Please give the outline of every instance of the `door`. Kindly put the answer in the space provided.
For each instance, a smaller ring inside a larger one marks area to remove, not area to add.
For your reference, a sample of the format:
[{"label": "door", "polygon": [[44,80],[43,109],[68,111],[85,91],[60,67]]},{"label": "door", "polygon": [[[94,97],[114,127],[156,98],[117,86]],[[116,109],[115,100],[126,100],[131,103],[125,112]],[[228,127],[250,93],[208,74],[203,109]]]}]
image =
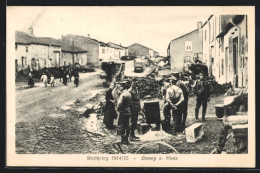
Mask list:
[{"label": "door", "polygon": [[16,58],[15,63],[15,71],[18,72],[18,60]]},{"label": "door", "polygon": [[228,79],[229,81],[229,77],[228,64],[229,66],[228,60],[229,56],[228,58],[228,53],[229,51],[227,46],[225,49],[225,72],[224,73],[225,77],[225,81],[228,82],[229,82]]},{"label": "door", "polygon": [[55,52],[56,66],[56,67],[60,67],[60,53],[59,52]]},{"label": "door", "polygon": [[238,79],[237,64],[237,59],[238,43],[238,39],[237,37],[233,39],[233,66],[234,80],[234,84],[237,89],[238,86]]}]

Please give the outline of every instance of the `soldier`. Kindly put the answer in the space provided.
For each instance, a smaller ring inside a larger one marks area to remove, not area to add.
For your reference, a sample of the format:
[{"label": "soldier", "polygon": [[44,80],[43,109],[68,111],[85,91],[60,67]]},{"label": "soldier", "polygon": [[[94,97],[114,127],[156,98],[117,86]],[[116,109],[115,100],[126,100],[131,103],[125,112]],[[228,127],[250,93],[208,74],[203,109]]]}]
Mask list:
[{"label": "soldier", "polygon": [[115,83],[113,82],[112,81],[109,88],[106,92],[106,98],[105,96],[106,102],[105,106],[106,108],[106,112],[104,116],[103,123],[106,125],[107,129],[112,129],[116,127],[113,124],[114,119],[118,118],[117,117],[117,114],[115,110],[114,99],[113,101],[112,91],[115,87]]},{"label": "soldier", "polygon": [[127,90],[126,85],[125,83],[121,83],[120,87],[122,87],[124,88],[122,93],[119,97],[117,104],[117,110],[119,114],[118,121],[118,130],[121,136],[121,143],[123,144],[127,144],[129,143],[128,139],[130,131],[130,128],[129,123],[132,111],[133,110],[132,97],[129,91]]},{"label": "soldier", "polygon": [[136,81],[133,81],[130,88],[127,90],[131,93],[133,106],[133,111],[131,112],[131,116],[130,133],[130,140],[133,141],[139,141],[139,137],[136,137],[135,134],[136,124],[137,126],[138,115],[141,109],[140,99],[138,90]]},{"label": "soldier", "polygon": [[207,102],[210,101],[210,89],[208,81],[205,78],[204,74],[202,73],[199,74],[199,79],[195,81],[194,86],[193,84],[194,91],[197,96],[197,101],[195,111],[195,117],[197,122],[199,121],[198,114],[199,114],[199,110],[202,103],[202,121],[206,121],[205,117],[206,113],[207,106]]},{"label": "soldier", "polygon": [[189,91],[188,87],[186,85],[183,81],[179,80],[177,83],[177,86],[182,89],[183,94],[184,98],[184,100],[182,104],[182,110],[181,114],[180,119],[181,124],[180,131],[184,131],[185,127],[186,120],[187,116],[188,105]]},{"label": "soldier", "polygon": [[170,125],[171,113],[172,110],[172,114],[174,123],[174,130],[173,134],[176,135],[176,131],[177,133],[180,129],[181,121],[180,123],[180,118],[182,111],[182,106],[181,104],[184,100],[184,98],[182,90],[177,86],[176,87],[177,77],[176,79],[173,75],[170,79],[172,84],[166,91],[165,102],[163,113],[164,113],[166,129],[169,129]]}]

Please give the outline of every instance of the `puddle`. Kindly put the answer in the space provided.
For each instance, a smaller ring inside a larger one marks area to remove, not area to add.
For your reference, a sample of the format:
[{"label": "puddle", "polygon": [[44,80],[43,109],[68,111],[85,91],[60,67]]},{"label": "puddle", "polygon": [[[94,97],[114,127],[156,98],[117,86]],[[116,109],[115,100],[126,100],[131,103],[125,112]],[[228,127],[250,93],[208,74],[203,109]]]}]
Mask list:
[{"label": "puddle", "polygon": [[87,110],[85,107],[82,107],[77,109],[75,110],[79,112],[82,113]]},{"label": "puddle", "polygon": [[55,118],[65,118],[67,116],[64,114],[58,114],[52,113],[54,114],[49,114],[50,117]]},{"label": "puddle", "polygon": [[65,110],[70,110],[72,108],[70,106],[64,105],[66,106],[61,106],[60,109]]}]

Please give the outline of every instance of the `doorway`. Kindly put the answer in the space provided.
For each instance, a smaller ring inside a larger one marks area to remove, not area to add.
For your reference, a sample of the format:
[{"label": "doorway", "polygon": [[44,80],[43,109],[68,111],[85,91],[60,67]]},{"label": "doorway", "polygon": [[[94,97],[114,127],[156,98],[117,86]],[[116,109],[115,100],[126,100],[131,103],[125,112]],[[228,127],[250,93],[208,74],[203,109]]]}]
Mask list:
[{"label": "doorway", "polygon": [[234,80],[234,84],[237,89],[238,85],[238,77],[237,73],[238,75],[237,68],[237,58],[238,54],[237,56],[238,46],[238,37],[237,37],[233,39],[233,68]]}]

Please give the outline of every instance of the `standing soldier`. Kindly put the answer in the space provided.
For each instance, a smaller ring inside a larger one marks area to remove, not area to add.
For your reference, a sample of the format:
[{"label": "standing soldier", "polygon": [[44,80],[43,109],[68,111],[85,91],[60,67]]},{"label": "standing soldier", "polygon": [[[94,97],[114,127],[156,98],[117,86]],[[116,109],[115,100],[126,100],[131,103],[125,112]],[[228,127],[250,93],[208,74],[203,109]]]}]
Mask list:
[{"label": "standing soldier", "polygon": [[129,123],[131,114],[133,109],[132,101],[132,97],[129,91],[127,90],[126,85],[125,83],[121,83],[121,86],[119,87],[124,87],[124,89],[122,93],[119,97],[117,105],[117,110],[119,114],[118,121],[118,130],[121,136],[121,143],[123,144],[127,144],[129,143],[128,138],[129,137],[130,129]]},{"label": "standing soldier", "polygon": [[136,124],[137,126],[138,115],[141,109],[140,99],[138,90],[137,85],[138,84],[134,81],[133,81],[130,88],[127,90],[131,93],[133,106],[133,111],[131,112],[131,116],[130,133],[130,140],[133,141],[139,141],[139,137],[136,137],[135,134]]},{"label": "standing soldier", "polygon": [[184,96],[184,100],[182,104],[182,112],[180,118],[181,124],[180,131],[184,131],[185,130],[185,126],[187,115],[188,106],[189,90],[185,83],[184,82],[179,80],[177,83],[177,86],[182,89],[183,95]]},{"label": "standing soldier", "polygon": [[207,102],[210,101],[210,89],[208,81],[206,80],[204,75],[201,72],[199,75],[199,79],[195,81],[194,86],[193,84],[194,91],[197,96],[197,99],[195,111],[195,117],[197,122],[199,121],[198,114],[199,114],[199,110],[202,103],[202,121],[206,121],[205,117],[206,113],[207,106]]},{"label": "standing soldier", "polygon": [[181,104],[184,100],[184,98],[182,90],[177,86],[176,87],[177,77],[176,79],[173,75],[170,79],[172,84],[166,91],[165,102],[163,113],[164,113],[166,129],[169,129],[170,125],[171,113],[172,110],[172,114],[174,123],[174,130],[173,134],[176,135],[176,131],[177,133],[180,129],[181,121],[180,123],[180,118],[182,111],[182,106]]},{"label": "standing soldier", "polygon": [[118,118],[117,117],[117,114],[116,114],[114,102],[112,94],[112,92],[115,87],[115,83],[113,81],[110,85],[109,89],[106,92],[106,98],[105,96],[106,102],[105,106],[106,108],[106,112],[104,116],[103,123],[106,125],[107,129],[112,129],[116,127],[113,124],[114,119]]}]

